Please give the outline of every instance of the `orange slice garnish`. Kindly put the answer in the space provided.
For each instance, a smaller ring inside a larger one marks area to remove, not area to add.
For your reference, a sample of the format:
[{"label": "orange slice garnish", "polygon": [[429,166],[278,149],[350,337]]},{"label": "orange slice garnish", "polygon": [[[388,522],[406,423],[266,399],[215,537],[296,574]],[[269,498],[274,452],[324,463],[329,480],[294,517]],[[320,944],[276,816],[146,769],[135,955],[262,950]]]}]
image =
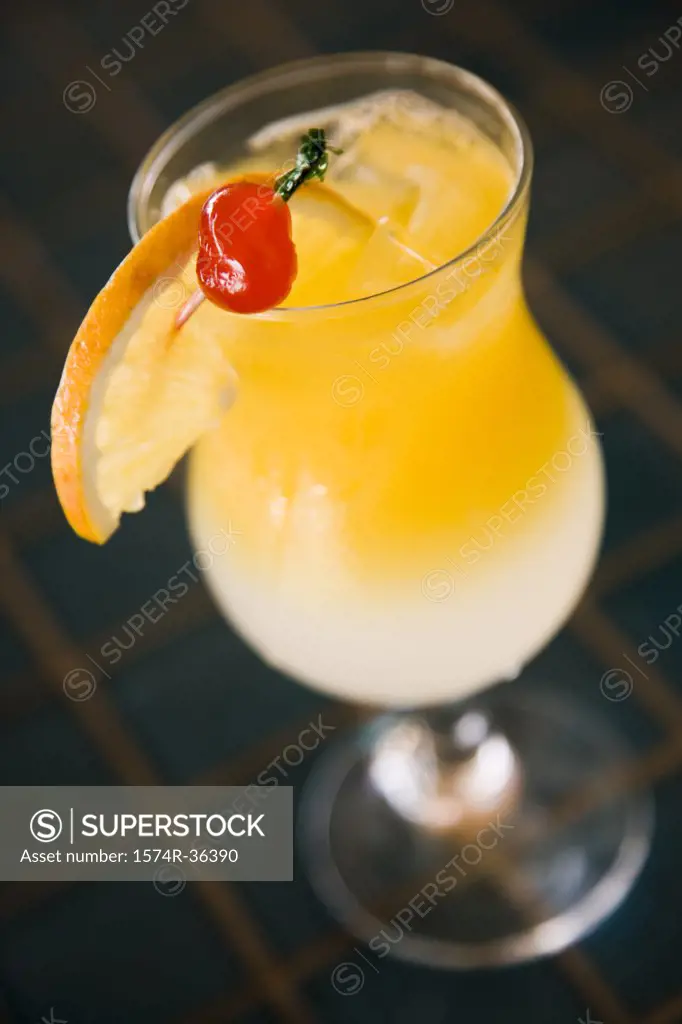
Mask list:
[{"label": "orange slice garnish", "polygon": [[203,190],[152,228],[125,258],[93,302],[70,347],[52,411],[52,470],[60,503],[73,530],[88,540],[103,543],[117,527],[122,511],[138,510],[144,503],[144,493],[164,479],[184,452],[220,415],[232,372],[220,349],[208,343],[198,360],[190,336],[174,328],[174,319],[193,286],[182,273],[196,241],[199,212],[210,191]]}]

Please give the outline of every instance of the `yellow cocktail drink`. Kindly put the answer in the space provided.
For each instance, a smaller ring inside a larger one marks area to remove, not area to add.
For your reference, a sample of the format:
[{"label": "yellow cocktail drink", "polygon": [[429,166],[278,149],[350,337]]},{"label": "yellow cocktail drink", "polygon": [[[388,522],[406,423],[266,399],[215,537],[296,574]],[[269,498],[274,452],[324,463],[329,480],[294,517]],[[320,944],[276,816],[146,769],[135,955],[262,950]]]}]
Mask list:
[{"label": "yellow cocktail drink", "polygon": [[[285,308],[246,318],[204,304],[184,328],[221,347],[235,371],[236,400],[219,424],[201,439],[192,455],[188,497],[193,535],[199,547],[227,527],[239,541],[209,572],[209,585],[223,609],[266,658],[299,678],[348,698],[407,705],[455,699],[496,679],[511,677],[562,623],[586,583],[599,538],[603,496],[600,454],[587,412],[573,384],[528,313],[519,276],[528,197],[509,203],[516,181],[508,158],[465,119],[411,93],[387,93],[271,126],[253,139],[254,156],[236,168],[205,167],[169,191],[168,206],[192,189],[245,172],[279,169],[278,159],[305,126],[322,123],[343,150],[327,178],[333,197],[304,188],[291,204],[300,273]],[[248,232],[248,210],[233,229]]]}]

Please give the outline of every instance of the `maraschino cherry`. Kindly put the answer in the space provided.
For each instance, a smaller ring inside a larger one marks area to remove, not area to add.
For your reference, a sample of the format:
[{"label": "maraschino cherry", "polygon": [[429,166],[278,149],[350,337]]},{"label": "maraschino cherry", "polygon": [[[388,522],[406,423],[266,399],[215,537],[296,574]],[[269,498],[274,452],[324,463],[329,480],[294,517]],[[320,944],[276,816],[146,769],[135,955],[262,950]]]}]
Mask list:
[{"label": "maraschino cherry", "polygon": [[197,278],[201,290],[190,297],[178,314],[176,323],[179,328],[205,298],[224,309],[243,314],[260,312],[281,304],[290,292],[297,273],[296,249],[292,237],[292,224],[287,202],[299,186],[313,178],[323,179],[327,170],[329,150],[324,129],[314,128],[302,136],[294,168],[276,178],[272,185],[243,179],[225,184],[212,193],[202,208],[199,231],[199,252],[197,260]]}]

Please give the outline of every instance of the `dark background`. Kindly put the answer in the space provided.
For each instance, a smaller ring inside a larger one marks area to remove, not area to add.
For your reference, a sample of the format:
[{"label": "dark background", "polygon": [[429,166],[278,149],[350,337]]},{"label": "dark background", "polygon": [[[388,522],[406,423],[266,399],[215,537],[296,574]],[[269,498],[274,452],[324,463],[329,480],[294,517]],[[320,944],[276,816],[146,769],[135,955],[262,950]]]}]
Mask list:
[{"label": "dark background", "polygon": [[[647,77],[636,63],[652,46],[660,59],[668,55],[660,38],[682,13],[677,4],[544,0],[456,0],[445,14],[446,0],[191,0],[112,77],[97,83],[87,71],[115,49],[152,6],[151,0],[30,0],[4,4],[1,44],[0,463],[18,466],[0,505],[0,783],[249,783],[318,714],[340,734],[354,714],[262,666],[217,616],[201,583],[142,637],[84,703],[68,699],[62,685],[191,556],[178,485],[170,482],[102,550],[83,543],[67,529],[51,488],[49,459],[25,457],[30,442],[48,428],[50,406],[66,350],[87,305],[129,247],[124,208],[129,180],[149,145],[175,118],[203,97],[253,71],[317,52],[375,48],[419,51],[461,64],[485,76],[519,107],[535,139],[537,158],[526,278],[533,308],[548,334],[583,386],[603,432],[611,496],[604,553],[591,590],[566,630],[514,685],[568,687],[630,739],[634,753],[623,785],[654,787],[659,818],[651,857],[626,905],[585,942],[551,961],[508,970],[448,974],[383,960],[358,994],[342,997],[329,983],[333,967],[360,954],[313,897],[301,870],[295,883],[191,886],[167,899],[150,885],[5,885],[0,888],[0,1021],[66,1020],[69,1024],[209,1024],[213,1022],[400,1022],[518,1024],[673,1024],[682,1020],[681,956],[682,641],[663,652],[626,700],[607,700],[599,690],[603,671],[622,665],[682,600],[682,359],[679,327],[682,317],[682,52],[675,50]],[[75,79],[95,84],[93,109],[70,112],[63,93]],[[316,760],[313,754],[287,780],[298,787]]]}]

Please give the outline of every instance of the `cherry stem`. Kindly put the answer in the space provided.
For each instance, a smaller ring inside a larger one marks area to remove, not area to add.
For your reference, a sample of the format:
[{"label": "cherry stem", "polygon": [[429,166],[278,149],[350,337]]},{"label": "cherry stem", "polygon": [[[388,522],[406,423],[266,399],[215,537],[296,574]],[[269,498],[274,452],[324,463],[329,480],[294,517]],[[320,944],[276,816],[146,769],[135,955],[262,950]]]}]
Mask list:
[{"label": "cherry stem", "polygon": [[275,182],[274,192],[285,202],[289,200],[296,190],[305,182],[314,178],[323,180],[327,171],[330,151],[339,155],[341,151],[333,147],[328,147],[325,130],[321,128],[312,128],[301,137],[294,168],[278,177]]}]

